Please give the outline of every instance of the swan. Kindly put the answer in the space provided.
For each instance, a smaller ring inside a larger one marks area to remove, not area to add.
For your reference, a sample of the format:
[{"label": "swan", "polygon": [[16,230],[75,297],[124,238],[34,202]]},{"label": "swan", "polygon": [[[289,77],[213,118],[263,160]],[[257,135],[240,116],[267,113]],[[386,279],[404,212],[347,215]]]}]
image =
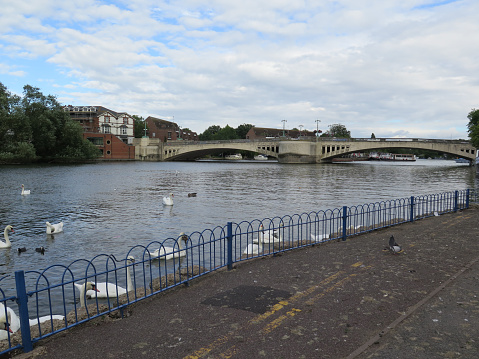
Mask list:
[{"label": "swan", "polygon": [[262,253],[262,246],[264,238],[263,224],[262,226],[261,224],[258,233],[258,238],[253,240],[252,244],[248,244],[243,253],[244,254],[249,255],[253,254],[253,255]]},{"label": "swan", "polygon": [[[20,319],[13,309],[6,307],[8,319],[8,326],[7,324],[5,314],[5,307],[3,303],[0,303],[0,328],[2,327],[2,323],[6,323],[4,325],[5,330],[0,330],[0,340],[7,339],[7,332],[6,334],[7,327],[9,332],[14,333],[18,331],[21,327],[20,323]],[[49,320],[64,320],[65,317],[62,315],[48,315],[32,319],[29,319],[29,326],[33,326],[39,323],[43,323]]]},{"label": "swan", "polygon": [[21,195],[28,195],[30,194],[30,190],[25,190],[24,185],[23,183],[21,186],[22,190]]},{"label": "swan", "polygon": [[163,204],[169,206],[173,206],[173,197],[174,197],[173,193],[170,193],[168,197],[163,197]]},{"label": "swan", "polygon": [[128,256],[127,259],[126,274],[127,272],[127,287],[126,289],[122,287],[109,282],[105,282],[95,283],[96,290],[87,290],[86,294],[87,298],[101,298],[116,297],[126,293],[134,289],[131,278],[130,270],[130,266],[134,261],[134,256]]},{"label": "swan", "polygon": [[326,240],[329,239],[329,234],[325,234],[315,235],[311,234],[311,239],[315,242],[321,242]]},{"label": "swan", "polygon": [[186,245],[188,240],[188,236],[186,236],[184,232],[180,232],[180,240],[176,242],[178,243],[178,247],[176,249],[176,246],[172,247],[167,247],[163,246],[156,250],[152,252],[151,253],[151,257],[154,259],[168,260],[171,259],[185,256],[186,254],[186,250],[184,250],[181,241],[184,241]]},{"label": "swan", "polygon": [[[281,232],[284,225],[283,223],[280,223],[280,228],[276,229],[269,230],[265,230],[263,231],[262,242],[266,244],[275,244],[281,242],[282,238]],[[258,243],[258,239],[253,239],[253,243]]]},{"label": "swan", "polygon": [[5,242],[0,241],[0,248],[9,248],[11,247],[11,243],[9,239],[8,233],[10,230],[13,234],[14,232],[13,227],[10,225],[5,226],[4,235]]},{"label": "swan", "polygon": [[49,234],[54,234],[59,233],[63,231],[63,222],[62,222],[55,224],[51,224],[50,222],[46,222],[46,233]]},{"label": "swan", "polygon": [[75,287],[79,290],[80,294],[80,307],[85,307],[85,296],[88,298],[90,298],[85,294],[89,291],[98,291],[96,288],[95,284],[91,282],[87,282],[82,285],[80,285],[76,283],[74,283]]},{"label": "swan", "polygon": [[402,249],[401,248],[396,242],[393,235],[392,237],[391,235],[389,242],[389,247],[390,251],[394,254],[401,252]]}]

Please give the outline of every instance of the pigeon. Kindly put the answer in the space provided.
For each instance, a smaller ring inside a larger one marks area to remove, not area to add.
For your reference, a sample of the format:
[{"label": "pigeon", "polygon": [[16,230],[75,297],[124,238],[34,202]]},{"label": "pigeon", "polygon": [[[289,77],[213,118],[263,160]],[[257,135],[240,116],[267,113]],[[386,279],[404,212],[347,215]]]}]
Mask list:
[{"label": "pigeon", "polygon": [[402,251],[401,247],[397,244],[394,238],[394,236],[391,236],[389,240],[389,250],[394,254],[396,254]]}]

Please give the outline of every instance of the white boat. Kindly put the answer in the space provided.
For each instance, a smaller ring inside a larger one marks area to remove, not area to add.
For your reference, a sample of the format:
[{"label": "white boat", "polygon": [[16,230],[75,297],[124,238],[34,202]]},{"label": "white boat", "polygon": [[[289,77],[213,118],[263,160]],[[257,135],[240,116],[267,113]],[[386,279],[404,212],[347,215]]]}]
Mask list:
[{"label": "white boat", "polygon": [[371,160],[392,161],[416,161],[417,157],[413,154],[401,154],[383,153],[379,153],[374,152],[370,153],[369,158]]},{"label": "white boat", "polygon": [[236,154],[234,154],[225,156],[225,159],[230,160],[240,160],[242,159],[242,155],[238,153]]},{"label": "white boat", "polygon": [[[456,161],[454,162],[459,163],[465,163],[469,164],[470,162],[469,160],[462,158],[458,158],[454,160]],[[477,164],[477,161],[476,162]]]},{"label": "white boat", "polygon": [[268,160],[268,156],[261,154],[257,154],[259,155],[254,156],[254,159],[260,161],[266,161]]}]

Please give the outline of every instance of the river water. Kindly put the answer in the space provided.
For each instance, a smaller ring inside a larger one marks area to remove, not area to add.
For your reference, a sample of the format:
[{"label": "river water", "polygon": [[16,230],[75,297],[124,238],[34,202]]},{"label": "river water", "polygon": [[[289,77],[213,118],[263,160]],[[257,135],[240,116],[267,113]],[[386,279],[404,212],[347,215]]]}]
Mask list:
[{"label": "river water", "polygon": [[[16,232],[10,235],[12,249],[0,249],[0,278],[20,270],[40,270],[52,264],[67,265],[78,258],[90,259],[101,253],[112,254],[122,259],[131,247],[178,236],[180,232],[189,233],[244,220],[260,219],[369,203],[385,200],[457,190],[476,187],[476,175],[473,167],[444,160],[419,160],[411,163],[369,162],[311,165],[286,165],[275,162],[246,161],[226,162],[203,161],[197,162],[120,162],[72,165],[0,166],[0,230],[10,223]],[[46,234],[45,221],[53,223],[64,222],[64,233],[52,236]],[[163,206],[162,198],[170,192],[174,194],[174,207]],[[0,287],[6,291],[13,282],[13,278],[0,281]],[[31,195],[21,196],[21,184],[31,191]],[[35,248],[45,246],[45,255],[35,252]],[[28,250],[20,254],[16,251],[21,246]],[[188,197],[188,193],[197,193],[197,197]]]}]

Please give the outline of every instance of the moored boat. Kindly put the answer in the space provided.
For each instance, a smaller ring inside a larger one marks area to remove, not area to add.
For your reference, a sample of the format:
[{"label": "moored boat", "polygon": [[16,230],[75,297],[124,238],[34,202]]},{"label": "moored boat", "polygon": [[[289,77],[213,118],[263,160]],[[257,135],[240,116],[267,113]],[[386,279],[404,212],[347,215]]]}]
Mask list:
[{"label": "moored boat", "polygon": [[262,161],[266,161],[268,160],[268,156],[261,154],[257,154],[259,155],[254,156],[254,160]]},{"label": "moored boat", "polygon": [[226,154],[225,159],[230,160],[240,160],[242,159],[242,155],[238,153],[236,154],[227,155]]}]

